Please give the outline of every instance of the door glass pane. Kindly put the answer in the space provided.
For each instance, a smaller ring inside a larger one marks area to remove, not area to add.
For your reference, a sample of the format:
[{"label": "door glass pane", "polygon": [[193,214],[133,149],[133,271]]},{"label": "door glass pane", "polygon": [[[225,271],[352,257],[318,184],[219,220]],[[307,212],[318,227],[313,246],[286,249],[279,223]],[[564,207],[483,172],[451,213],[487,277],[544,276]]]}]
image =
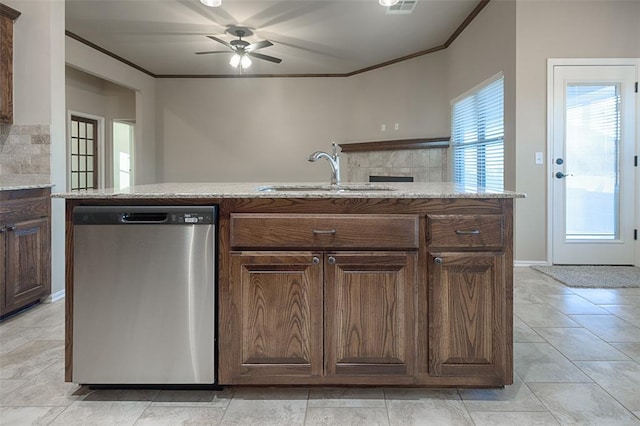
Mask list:
[{"label": "door glass pane", "polygon": [[566,240],[586,240],[591,239],[604,240],[619,239],[619,160],[620,138],[620,89],[618,84],[568,84],[566,90],[566,133],[565,138],[566,182]]}]

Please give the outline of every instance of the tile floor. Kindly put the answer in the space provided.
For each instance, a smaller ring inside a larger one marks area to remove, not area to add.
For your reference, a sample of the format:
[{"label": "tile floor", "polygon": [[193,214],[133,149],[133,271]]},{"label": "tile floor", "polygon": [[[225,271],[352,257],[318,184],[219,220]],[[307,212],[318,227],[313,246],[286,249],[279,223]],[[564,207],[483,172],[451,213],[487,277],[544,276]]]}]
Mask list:
[{"label": "tile floor", "polygon": [[223,391],[95,390],[63,382],[64,302],[38,306],[0,324],[0,425],[7,425],[259,425],[533,425],[640,425],[640,289],[570,289],[529,268],[516,268],[515,279],[514,354],[515,384],[504,389],[481,390],[463,389],[347,388],[228,388]]}]

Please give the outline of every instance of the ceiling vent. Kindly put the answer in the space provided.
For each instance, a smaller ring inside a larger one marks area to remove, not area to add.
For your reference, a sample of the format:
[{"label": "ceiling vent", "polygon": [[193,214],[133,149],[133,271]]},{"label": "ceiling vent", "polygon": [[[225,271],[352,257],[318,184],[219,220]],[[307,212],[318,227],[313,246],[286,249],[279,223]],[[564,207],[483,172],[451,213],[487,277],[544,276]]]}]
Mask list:
[{"label": "ceiling vent", "polygon": [[411,14],[414,10],[417,4],[418,0],[400,0],[397,4],[387,7],[386,14]]}]

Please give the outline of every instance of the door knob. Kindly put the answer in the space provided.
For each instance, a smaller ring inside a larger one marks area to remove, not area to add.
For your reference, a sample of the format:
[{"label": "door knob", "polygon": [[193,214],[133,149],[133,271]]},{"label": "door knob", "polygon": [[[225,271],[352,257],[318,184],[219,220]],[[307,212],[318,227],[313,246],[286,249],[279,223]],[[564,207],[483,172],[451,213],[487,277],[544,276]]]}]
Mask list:
[{"label": "door knob", "polygon": [[319,264],[320,262],[320,261],[319,257],[315,256],[312,259],[312,264]]},{"label": "door knob", "polygon": [[574,176],[571,174],[565,174],[561,172],[556,172],[555,175],[556,178],[560,179],[564,178],[568,176]]},{"label": "door knob", "polygon": [[335,257],[331,256],[329,256],[328,259],[328,263],[331,264],[335,264],[336,262],[336,261]]},{"label": "door knob", "polygon": [[438,265],[442,265],[444,262],[442,258],[441,257],[437,257],[434,259],[434,263]]}]

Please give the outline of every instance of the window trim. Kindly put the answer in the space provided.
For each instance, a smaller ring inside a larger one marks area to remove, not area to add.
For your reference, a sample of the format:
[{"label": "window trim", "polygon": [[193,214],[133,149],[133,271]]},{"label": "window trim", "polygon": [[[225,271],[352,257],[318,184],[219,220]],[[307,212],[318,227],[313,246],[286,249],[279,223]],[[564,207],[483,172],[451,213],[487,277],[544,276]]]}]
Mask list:
[{"label": "window trim", "polygon": [[105,118],[80,111],[68,109],[66,122],[65,126],[66,130],[65,140],[66,138],[66,172],[66,185],[67,191],[71,191],[71,127],[71,117],[76,116],[96,120],[98,121],[98,135],[97,135],[98,172],[97,176],[98,182],[98,189],[105,188],[105,169],[106,165],[105,156]]}]

